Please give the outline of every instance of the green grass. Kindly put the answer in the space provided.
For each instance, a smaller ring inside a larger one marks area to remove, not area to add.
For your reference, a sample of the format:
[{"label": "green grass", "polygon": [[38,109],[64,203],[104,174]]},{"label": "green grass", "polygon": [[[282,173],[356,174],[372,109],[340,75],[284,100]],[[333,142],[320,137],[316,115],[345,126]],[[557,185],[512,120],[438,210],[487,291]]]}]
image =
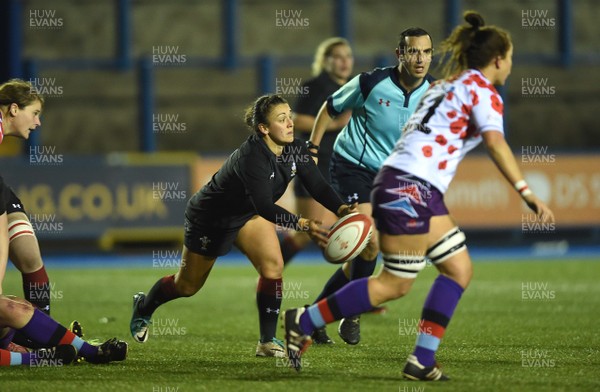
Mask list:
[{"label": "green grass", "polygon": [[[128,361],[106,365],[81,364],[62,368],[0,368],[0,390],[5,391],[31,391],[46,386],[54,391],[146,391],[150,392],[250,390],[265,391],[482,391],[600,391],[599,360],[600,263],[573,260],[561,262],[489,262],[476,264],[474,280],[464,295],[446,334],[437,357],[452,380],[447,383],[418,383],[402,381],[400,374],[405,358],[411,351],[415,338],[411,325],[418,319],[423,301],[436,273],[430,266],[421,273],[411,293],[405,298],[389,303],[389,312],[383,316],[367,315],[362,318],[362,342],[357,346],[347,346],[338,338],[334,324],[328,329],[336,344],[330,347],[313,346],[305,355],[305,367],[301,373],[279,366],[275,359],[254,358],[258,327],[254,298],[256,274],[250,265],[217,265],[203,290],[191,298],[177,300],[161,307],[154,316],[168,335],[152,336],[146,344],[136,344],[129,336],[128,328],[132,293],[141,290],[148,291],[157,278],[172,271],[161,269],[50,269],[54,289],[53,316],[65,325],[75,318],[83,324],[87,338],[107,339],[115,335],[130,342]],[[305,304],[317,295],[335,266],[292,264],[285,273],[287,292],[283,308]],[[20,278],[13,269],[5,279],[4,292],[21,295]],[[523,284],[548,285],[543,288],[523,288]],[[523,296],[550,297],[545,299],[523,300]],[[101,317],[108,317],[109,323],[98,322]]]}]

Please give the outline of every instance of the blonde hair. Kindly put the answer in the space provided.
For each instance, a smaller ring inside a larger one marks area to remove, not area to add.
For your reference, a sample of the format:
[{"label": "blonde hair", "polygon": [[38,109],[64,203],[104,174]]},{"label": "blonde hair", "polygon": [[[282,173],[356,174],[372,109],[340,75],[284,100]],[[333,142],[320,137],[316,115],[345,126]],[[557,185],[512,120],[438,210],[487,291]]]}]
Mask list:
[{"label": "blonde hair", "polygon": [[473,68],[480,69],[486,66],[497,56],[505,57],[507,53],[512,45],[512,41],[508,32],[496,26],[486,26],[483,17],[478,13],[474,11],[466,11],[463,15],[467,23],[456,27],[447,39],[442,42],[440,46],[440,50],[442,55],[440,64],[444,78],[450,77],[467,69]]},{"label": "blonde hair", "polygon": [[326,58],[331,55],[332,51],[336,46],[343,45],[347,46],[351,49],[349,41],[344,38],[340,37],[331,37],[321,42],[318,47],[317,47],[312,65],[312,75],[316,77],[323,71],[324,66]]},{"label": "blonde hair", "polygon": [[43,107],[44,101],[43,96],[37,92],[34,86],[29,82],[24,81],[20,79],[12,79],[0,85],[0,106],[7,106],[14,103],[21,109],[39,100]]}]

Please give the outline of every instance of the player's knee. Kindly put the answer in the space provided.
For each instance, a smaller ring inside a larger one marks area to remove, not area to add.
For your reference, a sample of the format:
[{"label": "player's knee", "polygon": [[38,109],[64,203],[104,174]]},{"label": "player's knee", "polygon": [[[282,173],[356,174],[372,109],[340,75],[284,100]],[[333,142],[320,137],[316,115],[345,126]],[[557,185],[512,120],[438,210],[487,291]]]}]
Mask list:
[{"label": "player's knee", "polygon": [[14,325],[14,321],[22,319],[24,317],[32,315],[34,311],[33,305],[27,301],[23,299],[12,296],[0,295],[0,321],[5,325]]},{"label": "player's knee", "polygon": [[442,236],[438,241],[427,250],[427,255],[434,265],[442,272],[465,288],[469,283],[473,274],[472,264],[467,254],[462,257],[461,253],[466,251],[466,236],[457,226]]},{"label": "player's knee", "polygon": [[459,284],[464,289],[466,289],[470,282],[472,278],[473,272],[472,263],[468,260],[460,261],[448,262],[441,264],[437,266],[440,271],[441,272]]},{"label": "player's knee", "polygon": [[466,250],[466,235],[457,227],[455,227],[442,236],[442,237],[427,250],[427,256],[434,265],[439,265],[452,257],[465,250]]},{"label": "player's knee", "polygon": [[409,293],[412,286],[413,279],[401,277],[394,273],[384,267],[384,272],[379,274],[378,276],[374,278],[377,292],[374,296],[378,304],[405,296]]},{"label": "player's knee", "polygon": [[283,259],[273,259],[271,260],[262,262],[258,268],[258,272],[261,277],[268,279],[278,279],[282,277],[283,271]]}]

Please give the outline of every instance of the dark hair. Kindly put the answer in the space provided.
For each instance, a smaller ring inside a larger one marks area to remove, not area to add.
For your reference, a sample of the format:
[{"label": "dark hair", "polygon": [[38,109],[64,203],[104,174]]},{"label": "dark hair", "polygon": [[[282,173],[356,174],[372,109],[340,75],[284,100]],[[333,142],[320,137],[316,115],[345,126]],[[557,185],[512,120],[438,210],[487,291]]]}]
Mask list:
[{"label": "dark hair", "polygon": [[411,27],[401,32],[400,35],[398,45],[398,49],[400,53],[404,53],[404,49],[406,46],[406,42],[405,37],[415,37],[428,36],[432,43],[433,48],[433,41],[430,34],[422,28],[416,27]]},{"label": "dark hair", "polygon": [[268,124],[267,117],[273,106],[280,104],[286,104],[288,103],[284,98],[279,95],[273,94],[264,95],[255,100],[255,102],[245,110],[245,122],[250,130],[260,135],[260,131],[258,129],[258,124]]},{"label": "dark hair", "polygon": [[0,85],[0,105],[10,105],[14,103],[21,109],[38,101],[43,105],[44,103],[44,99],[42,95],[38,93],[35,87],[29,82],[24,81],[20,79],[12,79]]},{"label": "dark hair", "polygon": [[483,17],[478,13],[474,11],[466,11],[463,15],[467,23],[456,27],[448,38],[441,43],[440,50],[443,55],[441,64],[444,77],[449,77],[464,70],[474,68],[479,69],[485,67],[497,56],[505,57],[512,44],[510,36],[508,32],[496,26],[486,26]]}]

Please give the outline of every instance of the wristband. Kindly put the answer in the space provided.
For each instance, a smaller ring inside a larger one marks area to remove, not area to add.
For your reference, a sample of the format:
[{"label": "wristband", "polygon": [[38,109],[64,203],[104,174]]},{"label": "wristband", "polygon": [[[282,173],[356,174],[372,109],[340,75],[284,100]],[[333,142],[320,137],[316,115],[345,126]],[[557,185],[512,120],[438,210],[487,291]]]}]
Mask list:
[{"label": "wristband", "polygon": [[318,151],[320,146],[316,145],[309,140],[307,142],[306,140],[306,145],[307,149],[314,149]]},{"label": "wristband", "polygon": [[318,158],[318,152],[315,152],[308,150],[308,154],[312,157]]},{"label": "wristband", "polygon": [[529,189],[528,185],[525,180],[519,180],[521,181],[517,181],[514,185],[515,189],[519,192],[522,197],[528,196],[532,194],[533,192]]}]

